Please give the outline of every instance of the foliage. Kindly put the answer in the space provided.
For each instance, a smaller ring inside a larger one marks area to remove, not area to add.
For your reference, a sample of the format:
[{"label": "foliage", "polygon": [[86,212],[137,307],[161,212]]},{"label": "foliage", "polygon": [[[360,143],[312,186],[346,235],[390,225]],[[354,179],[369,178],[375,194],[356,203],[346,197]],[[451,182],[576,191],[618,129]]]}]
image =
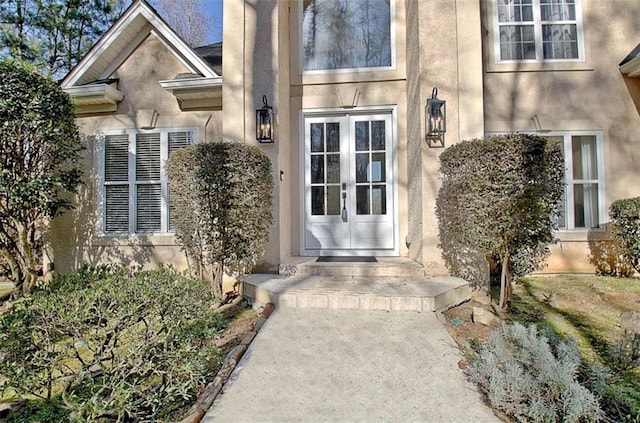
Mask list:
[{"label": "foliage", "polygon": [[556,333],[575,338],[584,361],[580,369],[580,381],[600,399],[600,405],[603,411],[603,422],[638,422],[640,418],[640,335],[621,331],[620,311],[636,309],[640,296],[640,287],[634,279],[577,275],[557,275],[552,277],[523,278],[519,282],[510,305],[510,317],[522,323],[535,323],[550,328]]},{"label": "foliage", "polygon": [[206,265],[212,266],[214,274],[214,293],[222,295],[222,273],[225,268],[237,273],[244,273],[252,267],[264,251],[272,218],[272,195],[273,183],[269,158],[255,146],[234,142],[199,143],[174,152],[166,164],[171,194],[172,207],[175,224],[176,238],[201,273]]},{"label": "foliage", "polygon": [[12,415],[7,419],[7,423],[20,423],[41,422],[45,423],[50,422],[61,422],[69,420],[69,410],[62,408],[57,404],[54,404],[43,401],[29,401],[25,407]]},{"label": "foliage", "polygon": [[27,294],[34,288],[37,277],[37,270],[40,263],[40,238],[47,220],[56,216],[71,208],[71,203],[62,196],[64,192],[73,192],[81,180],[81,169],[80,158],[81,144],[77,126],[74,121],[73,106],[69,98],[53,80],[17,63],[5,60],[0,62],[0,122],[0,236],[0,250],[3,259],[0,265],[17,287]]},{"label": "foliage", "polygon": [[0,37],[1,53],[20,61],[31,63],[44,72],[54,76],[63,76],[82,59],[96,41],[111,26],[123,9],[123,0],[8,0],[0,3]]},{"label": "foliage", "polygon": [[613,239],[597,239],[589,240],[590,255],[589,260],[594,265],[596,275],[609,276],[624,278],[632,276],[634,271],[633,267],[626,254],[621,242],[617,237]]},{"label": "foliage", "polygon": [[588,389],[580,385],[576,379],[581,362],[575,341],[571,339],[564,341],[554,337],[549,338],[539,333],[535,325],[527,327],[517,323],[511,325],[503,324],[501,328],[493,332],[469,367],[469,374],[472,379],[488,397],[492,405],[517,421],[522,422],[582,422],[599,420],[600,412],[597,399]]},{"label": "foliage", "polygon": [[215,18],[205,14],[207,8],[206,1],[202,0],[156,0],[152,3],[158,7],[163,17],[172,29],[188,44],[192,47],[197,47],[203,45],[210,27],[214,26]]},{"label": "foliage", "polygon": [[445,150],[440,157],[440,168],[443,175],[443,182],[438,195],[436,209],[439,222],[440,245],[446,262],[452,273],[462,276],[474,272],[468,268],[479,261],[472,258],[497,255],[501,267],[501,293],[500,304],[503,308],[510,297],[512,276],[518,277],[541,267],[548,253],[548,244],[554,242],[555,223],[552,217],[558,214],[564,186],[564,161],[559,144],[555,141],[531,135],[513,134],[461,142]]},{"label": "foliage", "polygon": [[207,376],[215,373],[221,361],[220,353],[210,340],[219,332],[223,323],[221,316],[210,309],[211,296],[204,282],[185,277],[170,269],[132,273],[127,268],[111,269],[107,268],[91,269],[86,268],[73,275],[59,276],[48,286],[17,303],[11,313],[4,315],[0,321],[0,353],[3,357],[0,372],[6,381],[3,387],[5,396],[12,391],[21,397],[35,397],[52,404],[63,404],[70,412],[70,419],[76,421],[124,421],[155,420],[165,417],[176,408],[194,399]]},{"label": "foliage", "polygon": [[640,197],[618,200],[612,203],[609,214],[612,221],[612,227],[614,235],[622,245],[625,257],[629,260],[636,271],[640,273]]}]

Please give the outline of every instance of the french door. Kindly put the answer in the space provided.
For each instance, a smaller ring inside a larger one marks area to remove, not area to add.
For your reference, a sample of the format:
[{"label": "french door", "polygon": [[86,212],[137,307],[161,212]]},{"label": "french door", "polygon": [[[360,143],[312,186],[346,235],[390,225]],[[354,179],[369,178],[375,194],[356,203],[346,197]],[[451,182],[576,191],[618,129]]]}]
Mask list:
[{"label": "french door", "polygon": [[304,217],[303,254],[314,255],[368,255],[395,249],[394,206],[393,131],[391,113],[376,114],[361,114],[315,117],[304,117]]}]

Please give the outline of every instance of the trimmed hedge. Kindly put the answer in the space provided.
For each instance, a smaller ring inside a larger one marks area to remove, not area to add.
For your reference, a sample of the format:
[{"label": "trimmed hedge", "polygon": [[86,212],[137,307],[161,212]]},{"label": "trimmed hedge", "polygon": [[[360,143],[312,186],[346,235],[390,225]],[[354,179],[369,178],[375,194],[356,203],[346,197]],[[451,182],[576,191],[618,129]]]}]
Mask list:
[{"label": "trimmed hedge", "polygon": [[171,196],[171,215],[178,241],[198,271],[202,275],[206,266],[211,266],[213,271],[214,292],[221,297],[223,271],[228,270],[237,274],[245,273],[253,267],[264,252],[272,219],[272,199],[273,181],[270,159],[258,147],[236,142],[213,142],[193,145],[176,151],[170,156],[166,164]]},{"label": "trimmed hedge", "polygon": [[505,306],[510,295],[511,279],[528,273],[541,267],[548,252],[548,245],[554,241],[555,223],[552,217],[558,214],[564,187],[564,159],[559,145],[556,141],[536,136],[523,134],[513,134],[465,141],[450,147],[440,155],[440,169],[443,175],[443,181],[437,198],[436,211],[439,222],[440,245],[446,263],[453,274],[469,279],[478,288],[489,289],[484,280],[473,280],[473,275],[484,274],[476,268],[482,266],[487,267],[486,256],[497,256],[502,267],[501,276],[501,306]]},{"label": "trimmed hedge", "polygon": [[636,271],[640,273],[640,197],[631,198],[618,200],[612,203],[609,214],[613,224],[612,228],[614,236],[618,239],[623,248],[623,254],[630,262]]}]

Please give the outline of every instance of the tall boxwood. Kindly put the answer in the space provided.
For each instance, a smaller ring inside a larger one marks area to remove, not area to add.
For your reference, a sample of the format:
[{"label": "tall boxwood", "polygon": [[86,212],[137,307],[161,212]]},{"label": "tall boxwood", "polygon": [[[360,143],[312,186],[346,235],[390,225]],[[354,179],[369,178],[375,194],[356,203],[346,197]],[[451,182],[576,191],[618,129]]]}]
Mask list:
[{"label": "tall boxwood", "polygon": [[440,157],[443,180],[438,196],[436,210],[439,221],[440,243],[445,261],[452,273],[464,276],[474,272],[470,268],[478,256],[497,256],[501,265],[501,307],[505,306],[510,295],[512,277],[526,274],[540,267],[548,252],[548,244],[554,242],[554,217],[558,214],[564,186],[564,160],[559,144],[555,141],[536,136],[523,134],[513,134],[465,141],[446,149]]},{"label": "tall boxwood", "polygon": [[215,294],[222,295],[222,277],[225,269],[235,273],[243,273],[252,267],[264,252],[272,219],[272,194],[273,184],[270,159],[257,147],[237,142],[214,142],[198,144],[174,152],[169,158],[166,165],[170,188],[171,220],[177,239],[198,271],[201,275],[206,265],[212,268]]},{"label": "tall boxwood", "polygon": [[620,242],[623,247],[623,253],[629,260],[636,271],[640,273],[640,197],[631,198],[618,200],[612,203],[609,213],[613,223],[612,227],[614,235]]}]

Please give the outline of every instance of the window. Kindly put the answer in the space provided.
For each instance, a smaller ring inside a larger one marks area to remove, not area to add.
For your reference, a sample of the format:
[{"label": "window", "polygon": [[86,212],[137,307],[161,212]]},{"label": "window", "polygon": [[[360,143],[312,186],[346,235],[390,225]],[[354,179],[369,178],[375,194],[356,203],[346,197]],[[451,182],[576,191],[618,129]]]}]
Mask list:
[{"label": "window", "polygon": [[605,212],[602,209],[604,202],[602,150],[602,137],[600,133],[578,133],[573,134],[554,134],[547,137],[557,139],[561,144],[565,159],[565,174],[566,184],[563,205],[558,219],[560,228],[565,230],[598,228]]},{"label": "window", "polygon": [[496,61],[554,61],[583,60],[584,56],[582,39],[581,0],[494,0],[494,25]]},{"label": "window", "polygon": [[303,9],[302,24],[303,67],[304,71],[350,69],[384,67],[392,67],[391,6],[390,0],[303,0],[302,5]]},{"label": "window", "polygon": [[104,135],[103,145],[102,202],[103,232],[107,234],[138,233],[168,233],[172,227],[168,201],[169,193],[164,167],[165,160],[175,150],[193,143],[196,131],[147,131],[143,132],[130,132]]}]

